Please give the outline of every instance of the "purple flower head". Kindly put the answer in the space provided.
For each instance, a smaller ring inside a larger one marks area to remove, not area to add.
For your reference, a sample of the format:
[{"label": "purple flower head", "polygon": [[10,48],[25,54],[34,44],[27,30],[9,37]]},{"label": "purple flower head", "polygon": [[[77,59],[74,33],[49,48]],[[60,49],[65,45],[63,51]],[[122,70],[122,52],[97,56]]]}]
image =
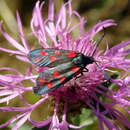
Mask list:
[{"label": "purple flower head", "polygon": [[[0,110],[6,112],[15,112],[20,113],[10,119],[5,123],[0,125],[0,128],[3,128],[15,123],[12,130],[16,130],[20,128],[27,120],[36,127],[40,128],[49,125],[49,130],[70,130],[68,128],[79,129],[90,124],[88,122],[84,124],[78,125],[74,125],[68,121],[68,117],[70,110],[71,106],[78,105],[80,104],[81,107],[76,107],[76,111],[83,107],[91,111],[92,116],[97,118],[93,118],[98,121],[99,127],[101,130],[105,130],[105,127],[111,130],[117,130],[121,128],[113,122],[118,120],[125,126],[130,129],[130,122],[122,113],[116,106],[121,107],[129,113],[130,101],[129,102],[130,94],[130,77],[127,75],[130,70],[130,60],[126,57],[130,52],[128,45],[130,45],[130,41],[122,42],[116,45],[111,48],[107,47],[106,51],[96,50],[93,57],[96,63],[91,64],[87,65],[88,72],[86,72],[80,77],[76,79],[74,78],[61,86],[55,90],[46,94],[43,94],[39,100],[33,104],[29,103],[23,96],[23,94],[29,91],[33,91],[33,86],[36,86],[36,79],[38,76],[39,72],[44,72],[44,70],[49,69],[43,66],[39,67],[32,65],[27,56],[33,47],[30,46],[24,34],[20,17],[17,11],[17,22],[18,26],[19,36],[21,43],[20,43],[13,38],[5,31],[1,21],[0,25],[0,29],[3,35],[8,42],[15,48],[14,50],[0,47],[0,50],[16,56],[17,59],[27,63],[31,65],[27,70],[25,74],[20,73],[19,71],[13,68],[6,67],[0,68],[0,71],[8,71],[8,74],[1,74],[0,77],[0,103],[7,103],[6,106],[0,107]],[[68,3],[63,3],[58,15],[54,15],[54,4],[53,0],[50,0],[49,3],[48,18],[44,19],[42,16],[42,10],[44,3],[37,2],[34,8],[32,18],[30,24],[32,32],[31,32],[36,38],[39,42],[41,48],[54,48],[59,49],[70,50],[82,53],[86,56],[92,56],[97,44],[93,39],[94,36],[105,28],[116,25],[116,23],[111,19],[99,22],[89,30],[86,32],[84,29],[84,24],[87,22],[76,11],[72,10],[71,1],[66,2]],[[46,120],[42,121],[36,121],[31,118],[32,113],[36,109],[48,99],[50,99],[55,102],[53,113],[53,115]],[[19,107],[9,106],[9,102],[16,97],[19,97],[19,99],[24,105],[23,107]],[[77,37],[73,36],[73,32],[77,29],[81,30],[80,31]],[[23,81],[29,81],[34,85],[27,86]],[[73,24],[74,17],[78,19],[78,24]],[[117,70],[121,70],[125,72],[125,75],[121,75]],[[62,112],[59,112],[62,107]]]}]

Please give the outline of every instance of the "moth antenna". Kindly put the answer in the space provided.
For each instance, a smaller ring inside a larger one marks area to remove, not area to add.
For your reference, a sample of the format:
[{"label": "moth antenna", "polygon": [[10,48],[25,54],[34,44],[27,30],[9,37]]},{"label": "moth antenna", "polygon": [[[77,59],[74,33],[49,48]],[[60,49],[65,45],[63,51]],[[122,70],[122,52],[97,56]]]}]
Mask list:
[{"label": "moth antenna", "polygon": [[105,28],[103,27],[104,32],[100,39],[99,39],[95,48],[93,52],[92,57],[94,56],[95,52],[96,52],[99,45],[104,38],[105,36]]},{"label": "moth antenna", "polygon": [[[109,74],[98,65],[97,61],[95,61],[96,66],[103,72],[104,76],[104,77],[106,80],[110,80],[111,78]],[[93,52],[92,57],[93,57],[99,45],[104,38],[105,34],[105,28],[103,26],[104,33],[103,34],[97,43],[96,47]]]},{"label": "moth antenna", "polygon": [[[111,78],[109,74],[104,70],[100,67],[102,66],[99,66],[97,62],[99,61],[94,61],[94,62],[98,68],[102,71],[103,74],[105,79],[109,81]],[[94,56],[95,52],[96,52],[99,45],[104,38],[105,34],[105,28],[103,26],[104,33],[103,34],[97,43],[97,44],[93,52],[92,57]]]},{"label": "moth antenna", "polygon": [[109,74],[99,66],[97,62],[95,60],[95,63],[99,69],[103,72],[104,76],[104,77],[106,80],[110,80],[111,78]]}]

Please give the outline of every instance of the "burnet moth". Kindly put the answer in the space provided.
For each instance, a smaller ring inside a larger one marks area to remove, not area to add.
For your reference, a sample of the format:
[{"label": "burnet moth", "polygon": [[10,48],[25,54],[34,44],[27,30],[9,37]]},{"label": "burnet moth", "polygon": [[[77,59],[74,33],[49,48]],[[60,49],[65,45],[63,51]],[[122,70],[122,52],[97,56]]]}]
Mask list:
[{"label": "burnet moth", "polygon": [[30,51],[28,55],[28,59],[34,64],[37,66],[42,67],[49,67],[48,69],[40,73],[38,78],[36,80],[36,87],[33,88],[34,92],[35,93],[41,95],[52,91],[58,88],[62,85],[63,85],[68,81],[74,78],[75,77],[79,78],[78,77],[83,75],[83,72],[87,72],[88,70],[86,67],[87,65],[92,64],[95,62],[93,56],[100,42],[103,38],[105,34],[104,32],[104,34],[100,39],[94,51],[92,56],[85,56],[84,54],[77,52],[69,50],[58,49],[50,48],[46,49],[40,48],[42,49],[37,49]]}]

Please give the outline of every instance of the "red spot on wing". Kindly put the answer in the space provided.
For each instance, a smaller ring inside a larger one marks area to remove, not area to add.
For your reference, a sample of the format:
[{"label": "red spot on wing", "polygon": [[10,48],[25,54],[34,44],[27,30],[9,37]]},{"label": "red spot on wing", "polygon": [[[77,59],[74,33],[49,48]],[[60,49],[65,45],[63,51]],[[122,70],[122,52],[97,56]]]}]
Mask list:
[{"label": "red spot on wing", "polygon": [[78,54],[76,52],[72,51],[68,53],[67,56],[68,58],[72,58],[76,56]]},{"label": "red spot on wing", "polygon": [[55,77],[59,76],[61,74],[58,72],[54,72],[53,75]]},{"label": "red spot on wing", "polygon": [[57,55],[59,55],[61,52],[58,50],[57,49],[54,53]]},{"label": "red spot on wing", "polygon": [[66,77],[63,77],[59,79],[61,82],[65,81]]},{"label": "red spot on wing", "polygon": [[47,52],[43,51],[42,50],[40,54],[43,56],[46,56],[47,54]]},{"label": "red spot on wing", "polygon": [[71,71],[75,72],[79,71],[80,67],[74,66],[72,68],[71,66]]},{"label": "red spot on wing", "polygon": [[54,56],[50,56],[50,60],[52,61],[55,61],[56,59],[56,57]]},{"label": "red spot on wing", "polygon": [[47,86],[48,88],[52,88],[52,83],[51,82],[47,84]]},{"label": "red spot on wing", "polygon": [[41,78],[40,77],[39,81],[42,86],[45,82],[45,79]]}]

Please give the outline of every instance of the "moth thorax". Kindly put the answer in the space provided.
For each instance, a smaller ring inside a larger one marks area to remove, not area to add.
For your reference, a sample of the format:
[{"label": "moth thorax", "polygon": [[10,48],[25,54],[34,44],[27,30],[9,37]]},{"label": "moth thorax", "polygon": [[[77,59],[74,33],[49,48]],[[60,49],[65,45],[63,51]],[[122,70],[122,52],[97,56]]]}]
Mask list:
[{"label": "moth thorax", "polygon": [[77,57],[73,58],[72,62],[76,65],[79,66],[82,64],[83,64],[83,56],[80,52]]}]

